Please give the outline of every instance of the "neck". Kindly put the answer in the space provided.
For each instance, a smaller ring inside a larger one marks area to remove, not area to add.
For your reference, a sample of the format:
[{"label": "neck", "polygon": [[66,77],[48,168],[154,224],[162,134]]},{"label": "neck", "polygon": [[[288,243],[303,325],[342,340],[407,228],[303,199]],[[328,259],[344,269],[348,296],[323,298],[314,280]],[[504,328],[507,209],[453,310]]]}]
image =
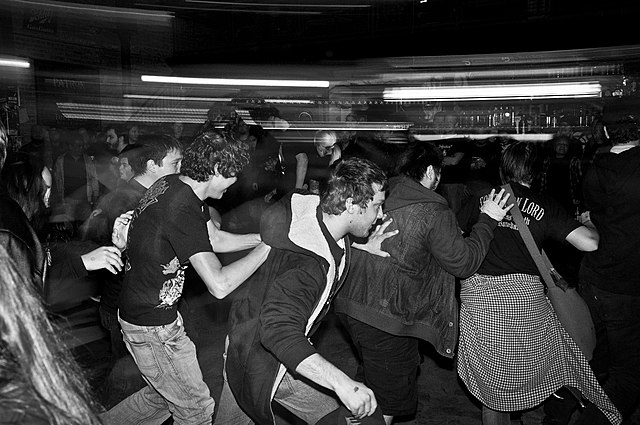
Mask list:
[{"label": "neck", "polygon": [[323,221],[329,232],[335,241],[342,239],[348,232],[347,226],[345,222],[345,213],[338,215],[329,214],[322,212]]},{"label": "neck", "polygon": [[206,192],[208,185],[208,181],[203,182],[199,182],[189,177],[180,174],[179,178],[182,182],[190,186],[193,191],[197,197],[203,201],[207,198]]},{"label": "neck", "polygon": [[137,176],[134,177],[135,182],[136,181],[145,188],[148,189],[154,183],[159,179],[147,173],[144,173],[144,174]]}]

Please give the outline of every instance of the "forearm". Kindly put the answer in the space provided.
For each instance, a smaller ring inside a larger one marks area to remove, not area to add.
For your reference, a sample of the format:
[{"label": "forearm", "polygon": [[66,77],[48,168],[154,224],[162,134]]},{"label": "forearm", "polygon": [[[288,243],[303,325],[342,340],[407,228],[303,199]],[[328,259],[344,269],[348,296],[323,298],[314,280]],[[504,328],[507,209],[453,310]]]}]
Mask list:
[{"label": "forearm", "polygon": [[261,243],[248,254],[244,257],[226,266],[215,269],[208,270],[202,278],[211,294],[218,299],[222,299],[231,293],[255,272],[258,268],[266,259],[270,250],[268,245]]},{"label": "forearm", "polygon": [[296,157],[297,161],[296,166],[296,177],[295,188],[299,189],[303,187],[306,176],[308,164],[308,160],[305,154],[304,156],[301,155],[300,157]]},{"label": "forearm", "polygon": [[213,237],[210,237],[210,241],[213,248],[214,252],[218,253],[235,252],[255,247],[261,243],[261,238],[259,233],[243,234],[236,234],[218,230]]},{"label": "forearm", "polygon": [[342,371],[325,359],[319,354],[315,353],[308,357],[298,364],[296,372],[316,383],[337,393],[340,388],[353,387],[351,379]]}]

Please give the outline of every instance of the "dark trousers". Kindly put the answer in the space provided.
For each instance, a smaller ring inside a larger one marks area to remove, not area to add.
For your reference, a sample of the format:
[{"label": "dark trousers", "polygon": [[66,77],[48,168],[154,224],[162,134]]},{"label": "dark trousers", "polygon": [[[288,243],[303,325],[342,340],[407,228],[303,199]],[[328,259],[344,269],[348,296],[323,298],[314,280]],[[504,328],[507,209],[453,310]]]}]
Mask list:
[{"label": "dark trousers", "polygon": [[410,416],[416,414],[417,404],[417,390],[416,385],[418,369],[420,363],[419,342],[416,338],[392,335],[345,315],[339,314],[340,319],[350,335],[361,361],[354,380],[363,382],[373,391],[383,414],[390,416]]},{"label": "dark trousers", "polygon": [[[616,294],[600,289],[606,286],[606,282],[598,282],[601,277],[588,272],[580,272],[580,291],[588,305],[596,328],[597,344],[591,364],[596,375],[600,378],[606,393],[626,420],[635,410],[640,402],[640,296]],[[608,424],[602,413],[593,405],[588,405],[576,424]]]}]

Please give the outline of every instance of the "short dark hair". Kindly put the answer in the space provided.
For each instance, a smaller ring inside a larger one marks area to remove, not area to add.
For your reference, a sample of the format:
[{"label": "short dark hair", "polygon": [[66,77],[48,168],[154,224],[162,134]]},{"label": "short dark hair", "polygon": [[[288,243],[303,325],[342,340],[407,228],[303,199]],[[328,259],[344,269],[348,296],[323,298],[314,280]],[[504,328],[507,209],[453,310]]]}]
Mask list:
[{"label": "short dark hair", "polygon": [[210,130],[199,134],[189,146],[184,150],[181,168],[181,174],[199,182],[207,181],[215,172],[214,167],[217,166],[217,170],[223,177],[228,178],[233,177],[240,173],[245,166],[249,163],[249,147],[244,143],[235,139],[227,132],[215,130]]},{"label": "short dark hair", "polygon": [[327,187],[321,196],[320,205],[323,213],[338,215],[345,211],[346,207],[345,203],[348,198],[353,198],[353,203],[363,208],[372,200],[375,194],[373,185],[377,184],[381,186],[381,190],[386,190],[387,182],[387,177],[380,167],[368,160],[359,158],[352,158],[339,161],[333,168],[328,182]]},{"label": "short dark hair", "polygon": [[158,135],[140,135],[137,145],[127,145],[126,149],[130,146],[140,149],[133,158],[129,158],[129,162],[135,175],[137,176],[142,175],[146,171],[147,163],[150,159],[159,166],[162,166],[162,161],[171,150],[182,151],[182,144],[173,137],[162,134]]},{"label": "short dark hair", "polygon": [[429,166],[439,171],[442,167],[443,159],[443,154],[440,148],[433,144],[428,142],[411,142],[402,155],[402,165],[400,168],[400,173],[419,182],[422,180]]},{"label": "short dark hair", "polygon": [[536,176],[539,164],[538,159],[538,150],[534,143],[520,142],[516,142],[506,147],[501,156],[500,169],[500,173],[503,183],[508,183],[513,181],[518,183],[531,184]]}]

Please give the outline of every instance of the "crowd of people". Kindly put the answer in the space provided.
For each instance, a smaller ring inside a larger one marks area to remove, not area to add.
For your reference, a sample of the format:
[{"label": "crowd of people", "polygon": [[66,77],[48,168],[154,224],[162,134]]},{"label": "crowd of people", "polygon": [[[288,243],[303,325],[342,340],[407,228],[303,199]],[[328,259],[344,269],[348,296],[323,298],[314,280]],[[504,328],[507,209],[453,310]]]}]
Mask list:
[{"label": "crowd of people", "polygon": [[[414,140],[408,132],[406,144],[386,144],[382,134],[321,130],[302,143],[280,142],[276,131],[250,124],[238,114],[207,122],[187,136],[182,125],[160,128],[108,124],[99,133],[78,129],[50,132],[34,127],[32,143],[10,150],[5,129],[0,123],[0,338],[0,407],[10,423],[93,424],[161,424],[170,419],[177,424],[276,424],[273,402],[308,424],[392,424],[395,418],[416,415],[420,341],[431,344],[439,356],[456,359],[458,376],[481,405],[483,425],[510,424],[510,414],[544,405],[546,425],[591,424],[620,424],[634,413],[640,401],[640,322],[636,306],[640,299],[640,278],[634,266],[640,262],[640,120],[626,111],[606,112],[588,143],[582,143],[570,132],[559,132],[547,144],[517,141],[505,135],[477,141],[455,136],[456,115],[446,111],[433,118],[436,129],[451,136],[431,142]],[[84,277],[98,283],[100,322],[109,335],[109,369],[99,391],[95,394],[49,318],[68,307],[59,289],[63,282]],[[591,362],[566,332],[545,295],[544,284],[509,211],[519,208],[534,238],[587,301],[597,330],[597,344]],[[198,278],[214,298],[223,299],[233,293],[225,342],[222,396],[216,399],[205,382],[193,338],[185,329],[184,289]],[[318,352],[311,339],[329,311],[335,312],[357,351],[360,366],[354,377]],[[256,111],[257,121],[281,121],[276,110]],[[501,185],[509,183],[513,198]]]}]

